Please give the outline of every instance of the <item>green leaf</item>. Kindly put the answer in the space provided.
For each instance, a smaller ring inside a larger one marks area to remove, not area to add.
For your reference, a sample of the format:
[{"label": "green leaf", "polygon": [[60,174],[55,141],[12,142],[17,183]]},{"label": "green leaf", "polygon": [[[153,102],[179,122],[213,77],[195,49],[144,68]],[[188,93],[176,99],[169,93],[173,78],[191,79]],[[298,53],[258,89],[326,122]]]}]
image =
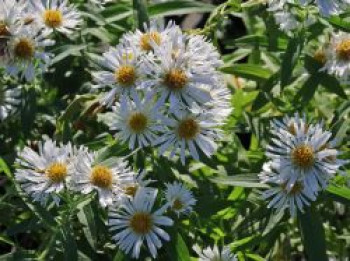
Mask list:
[{"label": "green leaf", "polygon": [[189,261],[191,260],[188,248],[182,237],[179,233],[174,233],[172,236],[172,242],[166,245],[168,257],[169,257],[169,260],[174,261]]},{"label": "green leaf", "polygon": [[305,250],[307,255],[306,259],[310,261],[327,261],[328,259],[326,253],[326,249],[325,234],[322,222],[319,215],[314,208],[308,207],[310,208],[305,209],[305,213],[298,213],[299,223],[303,242]]},{"label": "green leaf", "polygon": [[228,176],[222,176],[211,179],[212,182],[224,185],[234,186],[252,188],[267,188],[269,187],[265,184],[260,182],[258,177],[257,174],[238,174],[240,175]]},{"label": "green leaf", "polygon": [[313,97],[316,91],[320,81],[319,75],[317,74],[315,75],[313,75],[307,79],[301,88],[297,93],[294,100],[295,104],[297,104],[301,101],[302,104],[305,104],[309,102]]},{"label": "green leaf", "polygon": [[328,18],[328,22],[336,28],[340,29],[341,30],[346,32],[350,32],[350,22],[344,21],[341,17],[337,15],[338,16],[330,16],[332,17]]},{"label": "green leaf", "polygon": [[[266,47],[266,48],[270,47],[270,43],[268,38],[266,36],[262,35],[250,35],[229,41],[228,40],[226,48],[239,47]],[[281,51],[286,50],[288,42],[287,39],[282,38],[278,38],[277,41],[277,50]]]},{"label": "green leaf", "polygon": [[329,185],[327,189],[328,194],[336,200],[347,204],[349,205],[350,203],[350,189],[344,186],[340,187],[340,186],[333,185]]},{"label": "green leaf", "polygon": [[64,251],[64,260],[69,261],[74,261],[78,260],[78,251],[77,246],[73,233],[69,227],[71,225],[67,225],[65,230],[63,231],[62,232]]},{"label": "green leaf", "polygon": [[298,59],[300,52],[300,39],[296,37],[296,38],[291,39],[288,44],[285,54],[284,54],[281,66],[281,87],[282,89],[290,83],[292,78],[293,71]]},{"label": "green leaf", "polygon": [[258,81],[265,81],[269,79],[271,77],[272,73],[269,69],[264,68],[260,65],[250,64],[236,64],[236,65],[221,67],[220,70],[225,73],[230,74],[231,74],[242,77],[248,79]]},{"label": "green leaf", "polygon": [[329,92],[336,94],[342,98],[347,99],[347,96],[344,90],[337,79],[334,77],[325,73],[320,73],[318,76],[320,84],[326,88]]},{"label": "green leaf", "polygon": [[133,0],[133,7],[135,20],[137,23],[138,29],[142,31],[144,31],[144,25],[146,24],[148,25],[150,21],[149,20],[146,4],[145,0]]},{"label": "green leaf", "polygon": [[163,3],[159,3],[152,5],[150,5],[148,9],[149,14],[153,17],[157,17],[173,15],[181,15],[194,13],[198,13],[211,12],[215,7],[215,6],[208,4],[200,2],[192,1],[167,1]]},{"label": "green leaf", "polygon": [[12,174],[8,166],[4,160],[0,157],[0,172],[4,172],[9,179],[12,179]]}]

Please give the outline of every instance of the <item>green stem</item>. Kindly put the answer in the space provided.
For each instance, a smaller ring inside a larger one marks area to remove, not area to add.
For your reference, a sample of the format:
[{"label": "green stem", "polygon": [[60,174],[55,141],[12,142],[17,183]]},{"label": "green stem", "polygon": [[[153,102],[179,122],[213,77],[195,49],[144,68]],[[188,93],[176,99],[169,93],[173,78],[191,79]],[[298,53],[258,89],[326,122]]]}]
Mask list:
[{"label": "green stem", "polygon": [[310,207],[306,209],[304,213],[298,213],[299,224],[303,243],[307,258],[308,261],[327,261],[328,259],[326,252],[326,248],[325,233],[323,225],[319,215],[315,208]]},{"label": "green stem", "polygon": [[142,31],[144,31],[144,26],[145,22],[148,26],[149,24],[149,18],[147,8],[145,1],[146,0],[133,0],[133,7],[135,20],[139,29]]}]

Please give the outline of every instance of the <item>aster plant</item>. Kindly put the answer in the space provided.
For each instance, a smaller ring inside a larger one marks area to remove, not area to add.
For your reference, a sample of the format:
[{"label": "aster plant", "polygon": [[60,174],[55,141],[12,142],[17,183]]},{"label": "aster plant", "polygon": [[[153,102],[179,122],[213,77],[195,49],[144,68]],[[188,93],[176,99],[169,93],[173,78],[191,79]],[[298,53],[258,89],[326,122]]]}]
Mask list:
[{"label": "aster plant", "polygon": [[266,0],[180,1],[158,0],[0,0],[0,234],[0,260],[157,260],[182,261],[309,260],[313,261],[346,260],[350,255],[348,238],[350,190],[349,97],[350,33],[348,0]]}]

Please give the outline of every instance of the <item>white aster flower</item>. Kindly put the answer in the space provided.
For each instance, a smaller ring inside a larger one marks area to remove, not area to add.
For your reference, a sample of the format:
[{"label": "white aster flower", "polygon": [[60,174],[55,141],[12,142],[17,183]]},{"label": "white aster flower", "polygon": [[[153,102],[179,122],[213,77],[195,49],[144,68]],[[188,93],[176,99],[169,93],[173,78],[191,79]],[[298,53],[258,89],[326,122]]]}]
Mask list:
[{"label": "white aster flower", "polygon": [[227,246],[224,247],[220,253],[218,246],[217,248],[216,244],[213,248],[209,247],[208,247],[202,250],[200,248],[198,245],[193,246],[193,250],[197,253],[199,257],[199,261],[219,261],[217,260],[224,261],[238,261],[238,260],[235,255],[231,252],[229,247]]},{"label": "white aster flower", "polygon": [[280,29],[283,31],[288,33],[289,32],[297,28],[298,28],[299,24],[300,24],[297,20],[294,14],[293,14],[289,11],[283,10],[279,10],[281,11],[274,11],[273,15],[275,19],[277,24],[279,24]]},{"label": "white aster flower", "polygon": [[142,53],[147,53],[153,50],[155,45],[160,47],[169,40],[171,34],[175,31],[181,31],[180,29],[174,22],[170,21],[166,27],[160,24],[161,20],[155,21],[157,20],[152,20],[149,26],[145,25],[145,29],[144,32],[137,30],[134,32],[127,33],[122,37],[121,42],[122,45],[137,50]]},{"label": "white aster flower", "polygon": [[193,207],[196,203],[196,200],[193,195],[192,192],[185,187],[184,184],[177,182],[173,182],[175,183],[167,183],[166,186],[166,190],[165,195],[167,202],[173,211],[177,213],[178,217],[181,214],[188,214],[192,211]]},{"label": "white aster flower", "polygon": [[118,45],[116,48],[112,47],[106,52],[103,54],[103,58],[101,64],[106,70],[92,73],[94,80],[96,84],[95,88],[102,88],[108,86],[113,88],[105,95],[101,101],[102,105],[111,106],[114,102],[117,95],[131,97],[137,94],[136,90],[140,88],[143,80],[142,75],[139,69],[139,52],[135,49],[125,49],[122,45]]},{"label": "white aster flower", "polygon": [[161,144],[159,150],[161,154],[170,149],[171,150],[170,157],[173,157],[179,149],[182,164],[185,164],[186,148],[188,147],[190,154],[194,159],[199,160],[199,155],[197,149],[198,148],[208,157],[212,156],[215,152],[217,148],[215,141],[221,138],[220,131],[218,128],[221,124],[216,121],[215,116],[209,111],[203,111],[197,106],[194,103],[192,108],[185,110],[175,110],[172,115],[173,116],[163,121],[167,126],[167,127],[162,135],[156,140],[155,144]]},{"label": "white aster flower", "polygon": [[[267,208],[274,208],[278,212],[286,210],[284,209],[289,209],[290,215],[295,218],[298,209],[302,213],[305,206],[309,206],[311,201],[315,201],[317,197],[318,191],[308,186],[304,180],[299,180],[293,183],[293,185],[288,185],[288,182],[283,180],[277,171],[272,169],[271,166],[265,166],[265,169],[270,169],[267,175],[271,175],[271,171],[276,171],[275,176],[270,179],[266,179],[263,181],[269,183],[272,187],[262,193],[262,198],[265,200],[270,200]],[[267,165],[271,165],[268,162]]]},{"label": "white aster flower", "polygon": [[34,79],[37,66],[41,71],[45,71],[49,64],[50,60],[50,54],[46,53],[44,50],[45,47],[53,45],[54,41],[47,39],[45,35],[39,33],[31,28],[23,26],[16,31],[14,36],[11,37],[8,44],[9,56],[9,60],[6,65],[6,69],[9,74],[16,77],[24,77],[27,81],[31,81]]},{"label": "white aster flower", "polygon": [[322,68],[330,74],[334,74],[341,82],[345,83],[349,83],[350,79],[350,34],[342,32],[332,34],[331,41],[326,50],[326,65]]},{"label": "white aster flower", "polygon": [[34,201],[38,201],[42,204],[46,203],[50,194],[57,205],[59,202],[59,198],[57,194],[64,189],[66,184],[69,180],[74,170],[72,162],[74,161],[74,157],[72,154],[72,147],[70,144],[57,146],[55,142],[49,139],[47,139],[38,143],[38,153],[29,147],[25,147],[18,155],[16,162],[19,166],[15,173],[15,179],[20,183],[23,190],[28,194],[33,197]]},{"label": "white aster flower", "polygon": [[[343,12],[349,7],[350,1],[348,0],[317,0],[316,2],[321,14],[324,16],[336,15]],[[309,0],[299,0],[303,3],[301,4],[306,4],[312,2]]]},{"label": "white aster flower", "polygon": [[134,175],[134,177],[133,181],[129,183],[121,184],[122,190],[124,191],[124,195],[131,198],[135,196],[137,191],[140,189],[143,189],[146,193],[147,191],[151,193],[155,189],[148,187],[154,180],[150,180],[146,179],[145,180],[147,172],[144,170],[142,171],[136,175]]},{"label": "white aster flower", "polygon": [[134,180],[135,173],[127,166],[127,162],[119,158],[113,158],[97,164],[96,160],[98,155],[97,153],[84,152],[77,156],[74,164],[75,172],[72,178],[71,186],[73,190],[79,191],[84,194],[87,194],[93,191],[97,191],[100,203],[103,207],[110,206],[114,203],[118,204],[124,195],[123,186],[127,186],[127,184],[131,184]]},{"label": "white aster flower", "polygon": [[129,142],[129,149],[142,148],[150,145],[158,138],[157,133],[163,129],[161,122],[162,117],[158,110],[160,110],[154,106],[152,99],[146,97],[144,101],[141,101],[139,95],[133,95],[133,100],[129,100],[126,96],[121,97],[121,102],[112,107],[113,111],[102,116],[103,119],[112,131],[116,131],[115,137],[120,139],[124,142]]},{"label": "white aster flower", "polygon": [[171,108],[176,108],[183,104],[190,105],[194,102],[202,104],[210,101],[209,88],[216,83],[215,78],[217,74],[213,69],[213,62],[206,60],[202,65],[199,57],[204,54],[193,50],[201,51],[201,49],[194,48],[189,51],[183,39],[183,35],[174,32],[173,39],[168,41],[161,46],[154,46],[154,52],[147,55],[142,67],[144,74],[148,75],[147,85],[153,88],[159,95],[158,104],[162,105],[169,99]]},{"label": "white aster flower", "polygon": [[300,118],[297,114],[293,118],[286,117],[281,121],[276,121],[272,123],[272,128],[271,132],[274,137],[271,143],[267,148],[266,154],[271,160],[271,168],[277,171],[281,180],[286,183],[287,189],[292,189],[295,183],[301,180],[304,182],[303,186],[315,192],[319,186],[324,189],[328,184],[329,179],[334,176],[340,167],[345,164],[345,161],[338,159],[339,152],[335,148],[336,142],[331,139],[332,133],[324,130],[321,124],[308,124],[305,119]]},{"label": "white aster flower", "polygon": [[15,88],[11,88],[6,86],[0,86],[0,122],[4,121],[5,119],[16,111],[21,102],[20,95],[21,97],[21,91],[20,87]]},{"label": "white aster flower", "polygon": [[132,257],[138,258],[140,254],[140,250],[143,243],[145,241],[150,252],[154,259],[157,255],[157,249],[162,246],[162,240],[169,241],[171,237],[159,226],[172,226],[173,222],[171,219],[163,215],[166,208],[163,207],[156,211],[152,211],[158,190],[154,189],[151,193],[143,189],[139,189],[134,198],[125,200],[124,204],[117,210],[110,211],[109,220],[110,231],[116,234],[111,237],[115,240],[120,249],[126,253],[130,253],[132,250]]},{"label": "white aster flower", "polygon": [[82,21],[79,13],[77,9],[71,4],[69,4],[68,0],[49,0],[45,1],[35,0],[30,0],[31,6],[29,10],[32,14],[36,24],[37,25],[44,30],[44,34],[48,34],[53,32],[55,30],[67,35],[71,34],[80,25]]}]

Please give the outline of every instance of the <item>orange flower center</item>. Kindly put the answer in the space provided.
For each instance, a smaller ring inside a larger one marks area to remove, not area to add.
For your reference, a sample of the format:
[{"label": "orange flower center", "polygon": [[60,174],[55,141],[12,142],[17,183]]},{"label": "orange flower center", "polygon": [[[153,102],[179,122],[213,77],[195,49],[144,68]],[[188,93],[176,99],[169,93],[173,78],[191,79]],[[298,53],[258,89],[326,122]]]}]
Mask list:
[{"label": "orange flower center", "polygon": [[52,28],[57,28],[61,26],[63,22],[63,16],[61,11],[59,10],[58,10],[49,9],[44,11],[43,17],[45,25]]},{"label": "orange flower center", "polygon": [[135,83],[136,79],[136,74],[135,69],[133,66],[125,65],[126,66],[121,66],[115,73],[115,78],[117,82],[118,83],[125,87],[129,87]]},{"label": "orange flower center", "polygon": [[161,35],[157,32],[149,32],[151,33],[146,33],[141,36],[140,43],[141,49],[145,51],[150,51],[153,49],[151,44],[151,40],[152,41],[158,45],[162,44],[161,43]]},{"label": "orange flower center", "polygon": [[102,166],[98,166],[100,165],[96,166],[92,169],[92,170],[90,178],[90,182],[94,185],[101,188],[107,189],[112,187],[113,181],[113,176],[112,172],[109,168]]},{"label": "orange flower center", "polygon": [[336,52],[338,57],[343,60],[350,60],[350,39],[346,39],[342,41],[336,46]]},{"label": "orange flower center", "polygon": [[299,145],[291,152],[292,162],[296,165],[301,168],[306,169],[310,168],[314,163],[315,162],[314,151],[312,147],[308,145]]},{"label": "orange flower center", "polygon": [[137,234],[142,235],[148,234],[151,230],[153,226],[153,221],[152,216],[148,213],[140,212],[136,212],[132,217],[129,224],[131,229]]},{"label": "orange flower center", "polygon": [[179,69],[172,69],[165,75],[164,79],[164,83],[169,89],[174,90],[180,90],[184,88],[188,82],[188,78],[184,71]]},{"label": "orange flower center", "polygon": [[146,129],[148,121],[147,117],[142,113],[138,112],[133,114],[132,114],[129,119],[128,122],[129,127],[136,133],[140,133],[144,131]]},{"label": "orange flower center", "polygon": [[196,121],[196,120],[192,118],[181,120],[178,126],[177,133],[179,137],[188,140],[195,138],[200,131],[200,126]]},{"label": "orange flower center", "polygon": [[14,54],[21,59],[29,59],[33,57],[35,51],[35,47],[33,42],[29,39],[25,38],[22,38],[15,44],[14,49]]},{"label": "orange flower center", "polygon": [[53,163],[47,168],[45,172],[48,177],[52,183],[58,183],[63,182],[66,177],[68,172],[67,167],[67,165],[62,163],[56,162],[54,163]]}]

